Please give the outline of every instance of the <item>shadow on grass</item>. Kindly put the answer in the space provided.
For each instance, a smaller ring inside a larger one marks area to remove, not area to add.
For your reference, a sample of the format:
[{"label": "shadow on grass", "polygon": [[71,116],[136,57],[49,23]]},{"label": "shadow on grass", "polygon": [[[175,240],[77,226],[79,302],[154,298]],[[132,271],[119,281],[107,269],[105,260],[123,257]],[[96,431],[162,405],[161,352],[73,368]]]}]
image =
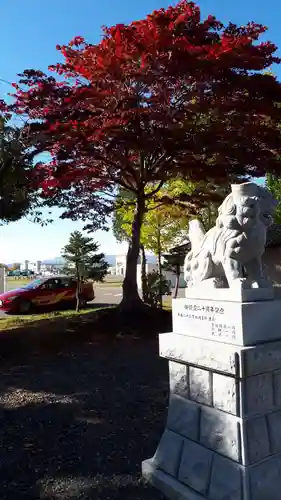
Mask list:
[{"label": "shadow on grass", "polygon": [[110,342],[119,337],[127,336],[145,338],[156,337],[159,333],[171,331],[171,315],[170,311],[149,310],[147,314],[127,314],[121,313],[117,306],[105,304],[95,304],[95,310],[91,305],[91,310],[78,314],[70,312],[69,315],[54,315],[36,320],[36,315],[32,316],[32,321],[16,323],[12,329],[2,329],[0,333],[0,361],[22,358],[33,352],[44,351],[48,353],[60,351],[61,349],[91,341],[103,341]]},{"label": "shadow on grass", "polygon": [[142,460],[153,455],[164,428],[166,414],[168,390],[167,362],[158,358],[158,344],[156,339],[137,340],[129,339],[116,340],[109,344],[88,342],[77,349],[55,354],[46,359],[39,358],[22,365],[2,369],[0,380],[1,405],[0,420],[1,459],[0,464],[0,498],[4,500],[62,499],[157,500],[162,498],[158,492],[143,483],[140,476],[140,469]]}]

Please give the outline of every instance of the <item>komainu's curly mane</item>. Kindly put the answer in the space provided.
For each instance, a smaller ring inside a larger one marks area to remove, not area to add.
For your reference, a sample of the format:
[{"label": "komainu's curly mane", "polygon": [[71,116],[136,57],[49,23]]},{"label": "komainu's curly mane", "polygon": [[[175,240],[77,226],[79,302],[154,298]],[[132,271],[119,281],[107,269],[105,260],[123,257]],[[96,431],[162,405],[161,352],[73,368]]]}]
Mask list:
[{"label": "komainu's curly mane", "polygon": [[185,278],[189,286],[193,286],[210,278],[217,278],[222,282],[229,283],[236,279],[242,279],[245,275],[255,280],[263,280],[261,260],[265,245],[267,228],[273,221],[273,216],[276,204],[270,192],[265,188],[252,183],[243,183],[245,184],[232,186],[232,191],[225,199],[218,209],[218,216],[216,220],[216,225],[205,234],[202,224],[198,221],[191,221],[189,234],[191,245],[191,250],[186,257],[184,267]]}]

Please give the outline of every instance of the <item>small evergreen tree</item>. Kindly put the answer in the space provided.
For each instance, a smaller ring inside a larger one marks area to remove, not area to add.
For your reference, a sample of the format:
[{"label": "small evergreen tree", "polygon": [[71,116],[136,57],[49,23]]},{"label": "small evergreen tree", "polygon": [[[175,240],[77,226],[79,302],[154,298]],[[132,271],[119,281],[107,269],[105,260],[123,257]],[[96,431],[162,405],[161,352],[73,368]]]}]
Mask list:
[{"label": "small evergreen tree", "polygon": [[68,274],[74,275],[77,281],[76,296],[76,311],[79,311],[82,302],[81,289],[83,280],[91,278],[95,281],[103,281],[108,269],[108,265],[105,259],[105,255],[102,253],[97,253],[99,246],[92,238],[84,236],[80,231],[74,231],[70,236],[69,243],[62,249],[62,257],[66,260],[66,265],[64,271]]}]

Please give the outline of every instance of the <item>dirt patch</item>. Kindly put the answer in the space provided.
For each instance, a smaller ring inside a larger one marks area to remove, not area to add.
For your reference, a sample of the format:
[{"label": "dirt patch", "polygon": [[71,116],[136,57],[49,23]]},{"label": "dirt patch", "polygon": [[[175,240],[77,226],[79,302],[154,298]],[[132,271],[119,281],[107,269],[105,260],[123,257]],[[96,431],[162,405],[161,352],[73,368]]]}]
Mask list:
[{"label": "dirt patch", "polygon": [[168,363],[158,357],[158,343],[156,339],[136,339],[122,337],[107,343],[103,341],[89,341],[52,354],[35,353],[29,361],[19,365],[2,367],[0,381],[1,424],[0,429],[1,449],[0,472],[0,498],[4,500],[66,499],[85,500],[162,500],[160,493],[142,482],[140,471],[141,461],[153,455],[164,428],[168,401]]}]

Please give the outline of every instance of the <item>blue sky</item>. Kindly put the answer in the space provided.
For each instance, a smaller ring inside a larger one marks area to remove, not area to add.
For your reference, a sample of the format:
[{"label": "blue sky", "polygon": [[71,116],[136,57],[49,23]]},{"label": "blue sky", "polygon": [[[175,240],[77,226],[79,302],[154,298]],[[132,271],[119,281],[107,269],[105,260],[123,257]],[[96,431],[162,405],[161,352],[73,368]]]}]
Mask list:
[{"label": "blue sky", "polygon": [[[1,44],[0,78],[9,81],[15,81],[16,74],[27,68],[47,69],[48,65],[59,61],[60,57],[55,48],[57,44],[64,44],[77,35],[83,36],[92,43],[98,42],[101,34],[101,26],[128,22],[143,17],[153,10],[170,5],[172,1],[164,0],[55,0],[40,1],[32,0],[0,0],[0,22]],[[51,258],[60,254],[61,248],[65,245],[72,230],[82,228],[82,224],[59,220],[51,225],[43,228],[27,220],[23,220],[0,228],[0,261],[9,262],[27,259],[33,260]],[[276,45],[281,46],[280,22],[281,21],[280,0],[238,0],[234,1],[222,0],[200,0],[199,4],[203,15],[214,14],[221,20],[244,24],[251,20],[267,25],[269,29],[266,38],[272,40]],[[111,233],[99,232],[94,237],[100,242],[102,250],[109,254],[125,251],[126,246],[117,244]],[[0,81],[0,96],[5,98],[10,89],[8,85]]]}]

